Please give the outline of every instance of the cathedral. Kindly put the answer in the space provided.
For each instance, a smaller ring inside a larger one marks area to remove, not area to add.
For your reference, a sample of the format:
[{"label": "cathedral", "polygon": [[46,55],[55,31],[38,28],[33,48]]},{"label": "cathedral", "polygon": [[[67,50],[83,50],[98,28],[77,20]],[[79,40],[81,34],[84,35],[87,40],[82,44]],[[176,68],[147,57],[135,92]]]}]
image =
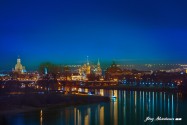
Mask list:
[{"label": "cathedral", "polygon": [[91,72],[95,74],[97,76],[102,76],[102,68],[101,70],[99,59],[97,65],[95,66],[91,65],[93,66],[90,65],[88,60],[87,58],[87,63],[83,65],[83,66],[79,68],[79,74],[82,76],[83,80],[87,79],[88,75],[92,74],[91,73]]},{"label": "cathedral", "polygon": [[22,66],[21,61],[21,60],[18,56],[17,63],[15,66],[15,70],[14,71],[19,73],[23,73],[26,72],[25,67],[26,66]]}]

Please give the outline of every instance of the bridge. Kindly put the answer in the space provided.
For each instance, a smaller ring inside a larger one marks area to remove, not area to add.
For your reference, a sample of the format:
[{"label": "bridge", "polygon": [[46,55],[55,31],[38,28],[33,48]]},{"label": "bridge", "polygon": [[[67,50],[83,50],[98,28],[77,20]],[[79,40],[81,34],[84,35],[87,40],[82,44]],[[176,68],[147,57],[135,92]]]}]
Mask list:
[{"label": "bridge", "polygon": [[66,88],[71,91],[70,89],[73,88],[80,88],[93,87],[110,86],[118,85],[119,83],[116,81],[75,81],[59,80],[50,79],[48,80],[8,80],[0,81],[0,84],[1,88],[7,87],[16,86],[19,88],[23,88],[27,87],[35,89],[56,90],[61,90],[65,88]]},{"label": "bridge", "polygon": [[36,84],[42,82],[42,83],[49,82],[53,82],[55,85],[55,83],[60,84],[64,86],[107,86],[114,85],[118,85],[118,82],[116,81],[81,81],[65,80],[55,80],[51,79],[47,80],[42,80],[43,79],[39,80],[4,80],[3,83],[7,83],[9,82],[13,83],[14,82],[19,83],[17,82],[26,84],[30,83],[32,83]]},{"label": "bridge", "polygon": [[114,81],[72,81],[58,80],[50,79],[48,80],[12,80],[8,80],[0,81],[0,88],[7,90],[7,89],[12,91],[13,92],[37,92],[43,94],[41,93],[47,92],[70,93],[89,94],[94,94],[103,95],[100,93],[103,93],[102,90],[97,90],[93,88],[99,88],[103,86],[111,86],[118,85],[118,82]]}]

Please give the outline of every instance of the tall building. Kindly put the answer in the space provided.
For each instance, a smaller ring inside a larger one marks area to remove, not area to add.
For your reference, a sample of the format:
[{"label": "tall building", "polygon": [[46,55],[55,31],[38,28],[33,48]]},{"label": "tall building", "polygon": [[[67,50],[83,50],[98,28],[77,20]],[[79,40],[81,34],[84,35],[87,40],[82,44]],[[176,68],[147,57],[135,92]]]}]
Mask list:
[{"label": "tall building", "polygon": [[15,66],[15,72],[22,73],[26,72],[25,67],[26,66],[22,66],[21,61],[21,60],[18,56],[17,63]]}]

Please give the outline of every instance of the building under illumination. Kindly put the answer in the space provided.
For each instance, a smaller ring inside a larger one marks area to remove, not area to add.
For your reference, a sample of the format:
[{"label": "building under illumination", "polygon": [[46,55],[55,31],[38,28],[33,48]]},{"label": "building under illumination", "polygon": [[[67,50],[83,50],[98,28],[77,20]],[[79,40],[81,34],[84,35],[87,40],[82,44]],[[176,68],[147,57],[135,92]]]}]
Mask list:
[{"label": "building under illumination", "polygon": [[73,73],[71,77],[71,80],[76,81],[78,81],[83,80],[83,76],[78,73]]},{"label": "building under illumination", "polygon": [[80,77],[81,75],[83,80],[87,80],[88,76],[93,73],[97,76],[102,76],[102,68],[101,70],[99,59],[97,64],[95,67],[94,65],[90,65],[90,64],[87,58],[87,63],[82,66],[78,69],[78,73],[80,74]]},{"label": "building under illumination", "polygon": [[21,61],[21,60],[18,56],[17,63],[15,66],[15,70],[14,71],[19,73],[23,73],[26,72],[25,67],[26,66],[22,66]]}]

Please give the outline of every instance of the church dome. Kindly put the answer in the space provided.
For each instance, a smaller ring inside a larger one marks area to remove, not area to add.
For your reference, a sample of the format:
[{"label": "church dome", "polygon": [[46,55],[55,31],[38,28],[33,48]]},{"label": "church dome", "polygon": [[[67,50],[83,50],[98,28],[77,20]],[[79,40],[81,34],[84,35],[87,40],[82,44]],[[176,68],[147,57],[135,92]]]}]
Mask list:
[{"label": "church dome", "polygon": [[107,67],[107,72],[110,73],[122,73],[122,70],[118,67],[117,66],[114,61],[113,63],[108,69]]},{"label": "church dome", "polygon": [[21,60],[18,56],[17,63],[15,66],[15,71],[20,73],[24,72],[25,68],[23,65],[22,67]]}]

